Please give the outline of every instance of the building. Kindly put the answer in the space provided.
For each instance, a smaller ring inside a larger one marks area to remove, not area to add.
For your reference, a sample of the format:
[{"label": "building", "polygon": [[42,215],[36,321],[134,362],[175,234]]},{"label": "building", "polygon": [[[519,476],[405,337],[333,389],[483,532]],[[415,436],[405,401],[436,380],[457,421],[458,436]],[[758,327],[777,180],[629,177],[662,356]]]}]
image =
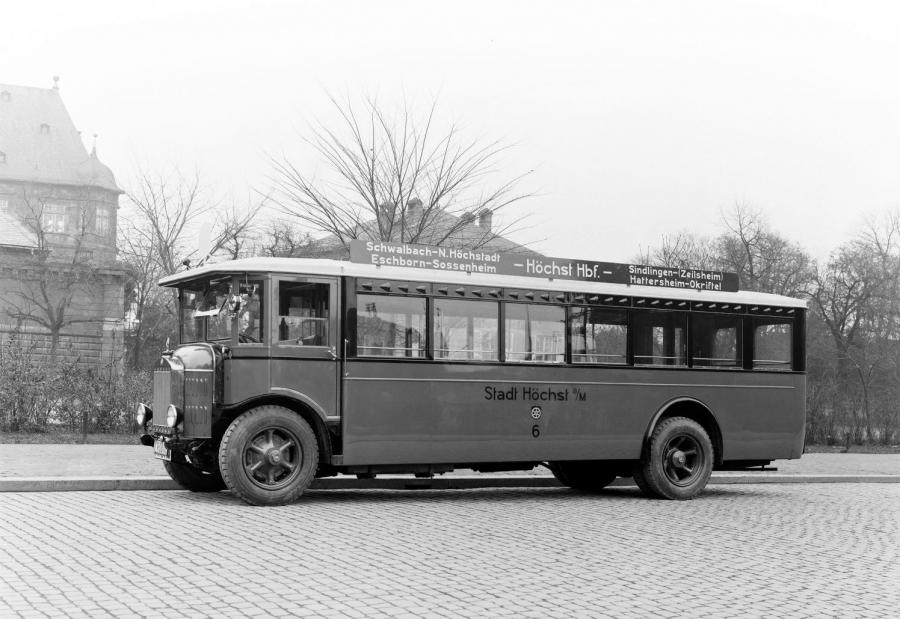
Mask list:
[{"label": "building", "polygon": [[[510,240],[503,235],[504,230],[496,230],[493,225],[493,211],[484,208],[479,212],[456,214],[440,208],[426,208],[418,198],[412,198],[403,209],[394,208],[393,203],[382,206],[383,215],[380,221],[374,218],[360,224],[352,236],[356,238],[452,247],[537,256],[543,255],[534,250]],[[314,251],[308,252],[318,257],[345,259],[350,255],[337,236],[330,235],[316,241]]]},{"label": "building", "polygon": [[89,154],[65,107],[55,78],[53,88],[38,88],[0,84],[0,340],[5,341],[15,332],[25,334],[40,350],[76,356],[81,363],[94,364],[121,357],[125,272],[116,259],[116,224],[119,197],[122,193],[110,169],[99,160],[95,146]]}]

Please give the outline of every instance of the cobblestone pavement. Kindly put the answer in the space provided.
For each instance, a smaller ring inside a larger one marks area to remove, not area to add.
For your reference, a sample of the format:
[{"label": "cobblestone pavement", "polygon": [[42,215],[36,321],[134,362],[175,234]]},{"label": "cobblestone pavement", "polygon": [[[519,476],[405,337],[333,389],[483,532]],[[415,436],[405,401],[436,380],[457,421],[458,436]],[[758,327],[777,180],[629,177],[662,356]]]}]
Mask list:
[{"label": "cobblestone pavement", "polygon": [[[153,458],[151,448],[138,445],[56,445],[0,444],[0,478],[53,476],[74,477],[103,475],[120,477],[166,475],[161,461]],[[779,473],[792,474],[867,474],[900,475],[900,454],[835,454],[815,453],[804,455],[798,460],[777,460],[771,465],[778,468]],[[545,468],[539,467],[528,474],[550,475]]]},{"label": "cobblestone pavement", "polygon": [[562,489],[434,491],[313,491],[289,507],[250,508],[227,493],[139,492],[8,493],[0,496],[0,616],[125,616],[540,617],[894,617],[900,607],[900,522],[900,486],[893,484],[718,485],[690,502],[651,501],[624,487],[594,497]]}]

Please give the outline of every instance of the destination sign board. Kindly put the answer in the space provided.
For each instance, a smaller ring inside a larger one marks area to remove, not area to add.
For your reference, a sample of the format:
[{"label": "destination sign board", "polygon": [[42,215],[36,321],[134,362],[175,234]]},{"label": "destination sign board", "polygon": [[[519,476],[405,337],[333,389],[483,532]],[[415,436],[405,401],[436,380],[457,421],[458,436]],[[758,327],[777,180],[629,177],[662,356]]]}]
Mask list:
[{"label": "destination sign board", "polygon": [[559,279],[698,290],[737,291],[739,287],[737,274],[718,271],[651,266],[625,263],[598,262],[585,260],[526,255],[480,249],[474,250],[435,246],[377,241],[352,240],[350,248],[352,262],[388,266],[399,266],[443,271],[492,274]]}]

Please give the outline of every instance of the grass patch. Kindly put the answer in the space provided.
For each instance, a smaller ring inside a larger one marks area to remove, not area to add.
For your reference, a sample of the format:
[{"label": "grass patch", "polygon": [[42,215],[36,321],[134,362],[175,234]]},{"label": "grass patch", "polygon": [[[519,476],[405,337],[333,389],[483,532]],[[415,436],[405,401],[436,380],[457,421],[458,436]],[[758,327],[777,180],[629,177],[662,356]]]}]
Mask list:
[{"label": "grass patch", "polygon": [[851,444],[848,448],[842,445],[836,445],[832,446],[826,445],[806,445],[804,453],[844,453],[867,454],[896,454],[900,453],[900,445],[859,445]]},{"label": "grass patch", "polygon": [[82,435],[81,433],[63,432],[29,433],[20,433],[0,432],[0,444],[111,444],[134,445],[139,444],[137,434],[92,434]]}]

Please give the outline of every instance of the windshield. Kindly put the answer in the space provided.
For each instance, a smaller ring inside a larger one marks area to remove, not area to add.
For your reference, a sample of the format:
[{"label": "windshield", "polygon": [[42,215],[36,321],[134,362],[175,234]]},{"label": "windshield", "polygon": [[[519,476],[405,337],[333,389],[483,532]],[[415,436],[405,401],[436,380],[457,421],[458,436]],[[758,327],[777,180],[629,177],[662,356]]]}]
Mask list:
[{"label": "windshield", "polygon": [[[231,277],[195,283],[180,290],[181,313],[181,343],[187,343],[207,340],[229,339],[231,335],[231,317],[227,305],[231,296]],[[204,339],[204,327],[206,327],[206,334]]]},{"label": "windshield", "polygon": [[236,292],[233,285],[233,276],[229,275],[198,282],[192,282],[179,290],[181,326],[181,343],[231,340],[236,320],[238,324],[240,343],[261,343],[263,334],[261,297],[262,287],[262,280],[250,280],[245,277],[240,277]]}]

